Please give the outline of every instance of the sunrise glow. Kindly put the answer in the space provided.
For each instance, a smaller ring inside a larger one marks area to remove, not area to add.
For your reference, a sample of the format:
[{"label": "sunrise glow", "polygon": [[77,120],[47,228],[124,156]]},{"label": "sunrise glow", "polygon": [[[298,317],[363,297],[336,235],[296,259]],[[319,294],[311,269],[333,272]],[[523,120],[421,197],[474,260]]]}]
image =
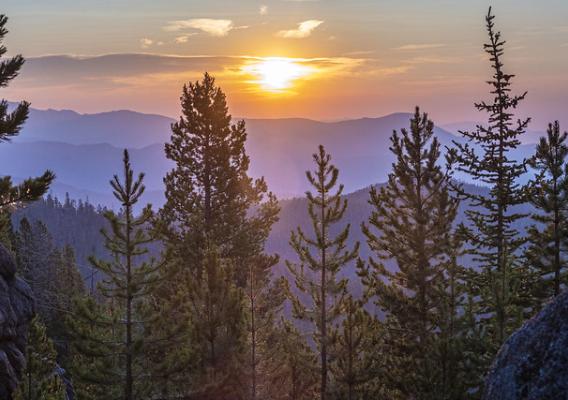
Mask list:
[{"label": "sunrise glow", "polygon": [[268,92],[277,93],[285,92],[293,87],[294,83],[299,79],[313,74],[316,72],[314,67],[306,65],[295,59],[291,58],[271,57],[272,58],[258,59],[244,65],[241,70],[246,74],[251,75],[253,79],[252,83],[257,84],[263,90]]}]

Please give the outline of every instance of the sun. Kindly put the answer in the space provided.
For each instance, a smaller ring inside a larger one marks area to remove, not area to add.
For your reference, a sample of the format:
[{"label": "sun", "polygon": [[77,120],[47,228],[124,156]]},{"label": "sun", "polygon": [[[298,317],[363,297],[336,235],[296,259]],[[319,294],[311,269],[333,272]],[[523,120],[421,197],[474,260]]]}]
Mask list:
[{"label": "sun", "polygon": [[254,83],[259,84],[264,91],[279,93],[286,91],[292,87],[295,81],[312,73],[312,68],[302,63],[298,60],[290,58],[271,57],[262,59],[255,60],[243,66],[242,71],[255,77]]}]

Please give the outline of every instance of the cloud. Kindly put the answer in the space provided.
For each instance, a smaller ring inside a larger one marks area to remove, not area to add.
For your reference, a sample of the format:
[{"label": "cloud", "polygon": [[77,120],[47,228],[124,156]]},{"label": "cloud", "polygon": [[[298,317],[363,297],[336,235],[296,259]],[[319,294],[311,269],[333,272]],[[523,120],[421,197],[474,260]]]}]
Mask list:
[{"label": "cloud", "polygon": [[260,16],[261,15],[267,15],[268,13],[268,6],[264,5],[261,5],[259,9]]},{"label": "cloud", "polygon": [[405,51],[409,51],[424,50],[445,47],[445,44],[437,43],[432,43],[430,44],[409,44],[405,45],[395,48],[395,50]]},{"label": "cloud", "polygon": [[187,29],[194,29],[202,31],[212,36],[221,37],[228,35],[229,32],[235,28],[231,20],[223,19],[218,19],[201,18],[197,19],[193,19],[170,21],[164,28],[164,30],[173,32],[180,31]]},{"label": "cloud", "polygon": [[[226,80],[231,77],[242,83],[241,69],[242,65],[265,60],[267,58],[244,56],[182,56],[141,53],[135,54],[120,54],[93,56],[80,56],[62,55],[30,57],[23,68],[22,77],[19,81],[20,85],[33,88],[71,88],[98,87],[102,88],[132,86],[141,82],[150,82],[149,78],[155,78],[154,84],[158,85],[165,81],[174,82],[178,90],[185,81],[199,78],[203,71],[208,71]],[[297,64],[318,71],[317,76],[327,77],[348,74],[363,67],[366,61],[362,59],[343,57],[333,57],[329,58],[295,58],[290,60]]]},{"label": "cloud", "polygon": [[154,44],[154,41],[151,39],[147,38],[144,38],[140,39],[140,45],[143,49],[147,49],[148,48]]},{"label": "cloud", "polygon": [[366,70],[360,71],[359,75],[365,74],[369,76],[377,77],[382,78],[390,77],[395,75],[399,75],[406,74],[415,68],[409,65],[396,65],[394,66],[369,66]]},{"label": "cloud", "polygon": [[463,62],[463,58],[455,57],[429,56],[427,57],[415,57],[405,61],[409,64],[452,64],[459,63]]},{"label": "cloud", "polygon": [[283,38],[292,38],[296,39],[309,37],[315,29],[325,22],[324,21],[318,20],[307,20],[298,24],[296,29],[287,30],[283,30],[279,31],[276,35]]},{"label": "cloud", "polygon": [[187,34],[186,34],[178,36],[174,39],[175,43],[180,44],[187,43],[189,39],[189,37],[197,35],[197,33],[189,33]]}]

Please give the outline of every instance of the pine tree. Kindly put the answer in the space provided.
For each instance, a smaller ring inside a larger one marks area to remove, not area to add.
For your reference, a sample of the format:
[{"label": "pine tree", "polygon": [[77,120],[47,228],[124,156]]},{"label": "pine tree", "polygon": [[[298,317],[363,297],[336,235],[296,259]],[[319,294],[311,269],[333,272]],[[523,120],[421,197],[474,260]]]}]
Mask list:
[{"label": "pine tree", "polygon": [[195,347],[199,360],[198,370],[193,374],[194,386],[192,390],[198,398],[217,398],[238,399],[243,398],[243,388],[240,383],[243,377],[241,367],[245,362],[243,358],[245,354],[246,344],[246,331],[244,315],[244,304],[242,292],[234,283],[234,266],[225,258],[221,258],[217,250],[211,247],[207,250],[205,261],[201,269],[201,275],[190,281],[187,293],[189,300],[191,331],[192,335],[191,341]]},{"label": "pine tree", "polygon": [[38,317],[35,317],[30,324],[26,354],[26,365],[21,382],[14,396],[14,400],[66,400],[66,396],[64,384],[56,372],[56,358],[57,354],[54,345],[47,335],[45,326],[41,323]]},{"label": "pine tree", "polygon": [[82,277],[79,272],[76,261],[74,249],[70,246],[66,245],[61,252],[59,262],[56,271],[56,280],[58,288],[57,308],[65,312],[70,311],[72,307],[74,298],[82,296],[86,293],[85,284]]},{"label": "pine tree", "polygon": [[522,293],[526,278],[521,263],[519,252],[525,240],[516,226],[525,216],[514,208],[526,201],[526,192],[518,180],[525,172],[525,163],[514,160],[512,153],[520,144],[519,139],[524,133],[531,119],[514,121],[514,111],[525,97],[526,92],[521,95],[511,95],[511,82],[514,75],[504,72],[503,58],[505,42],[500,33],[495,31],[494,17],[490,8],[485,20],[490,41],[483,46],[490,59],[493,75],[489,83],[493,98],[491,102],[483,101],[475,105],[478,110],[488,114],[488,125],[480,125],[473,132],[460,132],[468,141],[467,145],[455,142],[455,147],[450,153],[451,162],[457,171],[464,173],[473,180],[489,188],[488,194],[469,193],[457,184],[454,188],[460,197],[467,200],[469,207],[466,211],[469,229],[465,230],[473,258],[480,272],[474,276],[471,296],[480,298],[476,313],[481,323],[485,325],[489,336],[488,353],[494,354],[511,332],[518,327],[522,319],[522,307],[527,305]]},{"label": "pine tree", "polygon": [[532,225],[528,231],[530,245],[526,253],[527,260],[530,268],[536,276],[534,294],[539,308],[550,298],[559,294],[566,284],[566,260],[564,256],[568,242],[568,227],[565,223],[568,209],[568,165],[565,160],[568,155],[568,147],[565,143],[568,133],[561,133],[560,126],[557,120],[554,124],[549,124],[546,137],[541,137],[536,149],[536,153],[529,161],[529,165],[537,171],[535,179],[531,182],[530,201],[538,211],[530,217],[539,225]]},{"label": "pine tree", "polygon": [[[135,178],[130,162],[128,151],[124,150],[123,162],[124,168],[122,181],[117,174],[110,183],[115,197],[123,205],[119,215],[109,210],[105,215],[111,228],[110,233],[105,230],[102,231],[107,248],[113,256],[111,260],[103,260],[92,257],[91,261],[95,268],[102,273],[103,279],[99,287],[100,292],[110,303],[118,317],[114,324],[105,323],[108,326],[119,325],[114,343],[109,343],[107,354],[117,354],[124,373],[120,382],[122,397],[126,400],[138,399],[146,393],[148,384],[144,353],[144,321],[136,310],[139,303],[151,293],[158,280],[158,270],[162,265],[154,260],[141,258],[148,253],[146,245],[156,240],[147,229],[153,214],[149,205],[143,208],[139,216],[134,216],[134,210],[145,190],[143,182],[144,174],[140,174]],[[98,316],[92,313],[83,313],[87,324],[96,324]],[[97,342],[97,338],[82,338],[80,334],[77,339]]]},{"label": "pine tree", "polygon": [[[247,286],[250,262],[263,254],[264,244],[279,210],[275,197],[269,192],[263,179],[252,180],[248,175],[249,159],[245,151],[246,131],[244,120],[232,125],[224,92],[216,86],[214,78],[206,73],[203,80],[184,86],[181,99],[182,115],[179,121],[172,125],[171,141],[165,145],[166,157],[177,164],[164,180],[166,188],[166,203],[161,211],[157,226],[164,235],[164,240],[169,253],[168,273],[177,284],[164,288],[163,307],[175,315],[178,320],[189,318],[187,335],[198,338],[189,344],[188,354],[200,354],[201,370],[208,372],[204,375],[195,371],[187,371],[186,381],[200,381],[200,386],[214,392],[222,388],[219,384],[229,379],[236,380],[235,374],[244,372],[242,366],[246,353],[243,328],[247,317],[242,290]],[[229,296],[217,307],[210,307],[210,299],[222,294]],[[219,335],[197,330],[206,325],[211,331],[224,333]],[[185,307],[176,307],[180,297],[187,303]],[[240,354],[231,354],[227,351],[238,351]],[[227,317],[228,312],[239,313]],[[216,348],[214,357],[210,348]],[[223,356],[227,362],[219,363]],[[231,331],[239,334],[228,335]],[[202,382],[210,378],[214,381]],[[220,365],[224,371],[217,370]]]},{"label": "pine tree", "polygon": [[57,282],[56,271],[60,256],[52,237],[44,223],[37,221],[32,225],[25,217],[20,223],[19,229],[15,236],[15,245],[16,259],[20,276],[29,284],[34,294],[37,311],[42,321],[47,327],[50,337],[53,332],[54,326],[58,323],[56,315],[57,299]]},{"label": "pine tree", "polygon": [[332,347],[333,361],[330,366],[335,385],[333,398],[351,400],[361,400],[372,398],[368,385],[374,378],[372,372],[375,368],[376,362],[372,355],[372,348],[376,345],[374,335],[377,331],[375,327],[377,322],[363,307],[363,301],[355,299],[349,294],[342,306],[342,314],[344,318],[340,329],[334,331],[331,339]]},{"label": "pine tree", "polygon": [[140,306],[140,314],[149,321],[144,326],[145,343],[145,356],[147,360],[149,375],[147,379],[151,387],[149,397],[159,399],[173,399],[182,398],[192,391],[193,379],[188,379],[199,367],[199,355],[191,337],[190,320],[187,298],[187,287],[173,292],[166,286],[173,283],[164,274],[160,274],[160,278],[165,278]]},{"label": "pine tree", "polygon": [[[198,270],[209,245],[217,248],[222,258],[246,258],[252,249],[264,241],[263,232],[269,230],[278,211],[275,198],[269,193],[263,179],[253,180],[247,175],[250,161],[245,151],[246,131],[244,120],[232,125],[224,93],[215,83],[215,79],[206,73],[202,81],[184,86],[181,99],[182,115],[179,121],[173,124],[171,140],[165,147],[166,157],[177,165],[164,179],[166,190],[166,203],[161,211],[161,216],[166,229],[167,240],[183,269]],[[246,278],[246,268],[235,275],[240,287]],[[261,212],[249,214],[265,200],[274,206],[260,208]]]},{"label": "pine tree", "polygon": [[436,324],[438,328],[438,336],[433,349],[435,363],[433,369],[437,373],[433,381],[434,385],[433,390],[436,399],[457,400],[467,398],[470,393],[471,386],[468,382],[467,378],[472,372],[470,357],[476,358],[477,354],[471,355],[467,353],[469,325],[467,316],[463,314],[468,298],[467,284],[468,274],[466,269],[460,263],[459,259],[465,255],[462,238],[460,232],[450,231],[447,240],[449,244],[447,258],[443,266],[443,276],[439,283],[439,300]]},{"label": "pine tree", "polygon": [[[392,319],[399,332],[396,346],[392,347],[392,354],[405,369],[399,372],[398,381],[395,388],[410,397],[418,399],[433,398],[443,393],[433,393],[438,366],[429,350],[437,343],[440,326],[440,304],[446,296],[444,280],[445,269],[451,248],[449,238],[457,211],[458,201],[452,198],[449,191],[449,177],[439,165],[440,145],[433,133],[433,123],[417,108],[410,122],[410,130],[402,129],[400,135],[396,130],[391,137],[391,149],[396,159],[386,185],[378,189],[372,187],[370,193],[370,204],[374,207],[368,223],[361,225],[369,246],[376,256],[369,259],[370,265],[361,270],[363,281],[367,288],[367,295],[376,299],[376,305]],[[392,259],[396,264],[396,270],[388,269],[384,262]]]},{"label": "pine tree", "polygon": [[86,294],[86,288],[76,263],[74,251],[72,247],[67,245],[62,250],[55,253],[56,261],[55,269],[54,308],[54,320],[49,332],[56,345],[60,365],[66,367],[70,350],[69,345],[70,338],[65,321],[73,311],[74,300],[83,296]]},{"label": "pine tree", "polygon": [[308,191],[306,195],[308,200],[308,212],[312,223],[314,238],[309,237],[299,228],[291,233],[290,244],[299,257],[299,264],[287,261],[288,269],[293,277],[296,287],[300,293],[309,296],[311,304],[305,304],[300,296],[295,295],[289,290],[289,297],[293,304],[294,316],[311,324],[316,328],[312,338],[318,347],[320,362],[320,385],[319,398],[325,399],[327,394],[328,376],[328,350],[331,332],[341,313],[342,302],[347,290],[348,280],[339,276],[343,268],[358,256],[359,243],[349,250],[346,243],[349,235],[350,224],[346,226],[333,238],[331,228],[341,221],[347,207],[347,201],[342,198],[343,184],[333,193],[338,179],[339,171],[331,162],[331,156],[326,153],[323,146],[319,146],[319,150],[313,157],[316,167],[315,172],[307,171],[306,177],[315,190],[315,194]]},{"label": "pine tree", "polygon": [[58,361],[63,364],[67,355],[68,339],[64,321],[67,316],[71,311],[73,298],[84,294],[84,284],[75,262],[73,249],[67,245],[62,252],[56,247],[52,236],[43,222],[37,221],[32,225],[26,217],[20,221],[19,230],[15,233],[14,246],[19,274],[30,286],[34,294],[37,312],[42,322],[46,327],[48,335],[55,344],[58,355]]},{"label": "pine tree", "polygon": [[[51,171],[46,171],[43,175],[37,178],[30,178],[25,180],[21,183],[16,185],[12,183],[11,177],[6,176],[0,177],[0,214],[4,214],[12,208],[24,203],[30,202],[36,200],[46,193],[55,176]],[[0,142],[8,142],[12,138],[18,135],[28,117],[29,109],[29,103],[24,101],[18,104],[14,110],[9,111],[9,103],[5,100],[0,100]],[[16,56],[0,61],[0,87],[6,87],[12,80],[18,76],[20,70],[24,63],[24,59],[20,54]],[[0,14],[0,59],[6,54],[7,49],[3,44],[4,39],[8,32],[6,25],[8,20],[5,15]],[[4,215],[3,221],[4,231],[8,220]]]},{"label": "pine tree", "polygon": [[282,319],[275,329],[275,334],[271,337],[270,346],[273,350],[274,355],[271,360],[269,377],[268,392],[265,398],[276,400],[312,400],[317,397],[318,389],[317,356],[301,334],[290,321]]},{"label": "pine tree", "polygon": [[249,355],[249,398],[252,400],[268,398],[271,365],[275,359],[271,348],[271,340],[276,328],[276,318],[281,309],[285,299],[283,288],[279,281],[273,281],[272,269],[278,262],[278,257],[272,257],[260,255],[248,261],[249,272],[244,293],[246,311],[248,315],[247,324]]},{"label": "pine tree", "polygon": [[80,400],[96,400],[119,399],[124,397],[123,383],[124,369],[120,359],[120,353],[123,349],[121,345],[124,332],[123,325],[119,323],[122,314],[120,308],[115,308],[111,302],[100,304],[91,296],[75,299],[74,303],[73,312],[65,321],[72,338],[71,343],[71,365],[70,370],[77,396]]}]

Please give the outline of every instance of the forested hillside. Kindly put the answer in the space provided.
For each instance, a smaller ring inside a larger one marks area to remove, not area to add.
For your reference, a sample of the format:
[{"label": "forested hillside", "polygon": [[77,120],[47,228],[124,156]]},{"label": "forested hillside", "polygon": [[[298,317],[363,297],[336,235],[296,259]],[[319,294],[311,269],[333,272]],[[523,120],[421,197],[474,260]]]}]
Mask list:
[{"label": "forested hillside", "polygon": [[[79,268],[87,282],[94,271],[88,260],[91,255],[108,258],[108,253],[104,246],[104,239],[100,234],[101,229],[108,227],[103,215],[106,207],[91,204],[87,201],[73,200],[68,197],[61,201],[56,197],[48,196],[45,199],[41,199],[27,207],[19,210],[13,214],[13,223],[16,230],[22,218],[26,218],[31,221],[40,221],[44,223],[52,236],[55,244],[60,247],[69,245],[75,250]],[[276,269],[277,275],[287,274],[283,261],[294,259],[295,255],[289,244],[290,232],[299,226],[303,229],[308,229],[310,224],[307,208],[307,200],[303,198],[279,199],[280,209],[279,220],[274,224],[266,243],[266,248],[268,252],[280,255],[281,260]],[[348,244],[361,243],[360,255],[361,259],[368,259],[371,253],[359,228],[371,212],[369,188],[345,194],[348,206],[343,220],[354,228]],[[456,224],[467,223],[465,213],[469,207],[462,203],[456,218]],[[487,188],[465,185],[466,190],[470,193],[487,193]],[[534,208],[529,204],[525,204],[517,211],[529,214],[534,212]],[[354,282],[358,281],[354,268],[345,272]],[[518,229],[525,230],[530,221],[525,219],[518,224]],[[159,256],[159,249],[156,245],[153,250],[155,256]],[[361,286],[355,282],[353,289],[360,291]],[[377,189],[385,185],[378,183]],[[339,228],[333,228],[332,232],[336,231]]]}]

